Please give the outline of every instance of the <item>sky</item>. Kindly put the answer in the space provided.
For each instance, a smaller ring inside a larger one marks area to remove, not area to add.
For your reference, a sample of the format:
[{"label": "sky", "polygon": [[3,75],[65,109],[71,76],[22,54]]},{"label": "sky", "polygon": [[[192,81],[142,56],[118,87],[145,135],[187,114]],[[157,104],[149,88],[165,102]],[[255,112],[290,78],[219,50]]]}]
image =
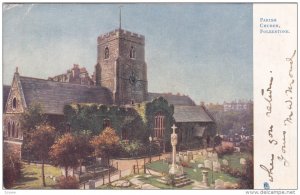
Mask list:
[{"label": "sky", "polygon": [[3,4],[3,33],[3,46],[2,50],[3,56],[3,84],[10,85],[16,68],[18,65],[20,75],[45,79],[49,77],[64,73],[75,64],[86,67],[89,73],[93,73],[97,58],[97,37],[119,27],[119,6],[122,5],[122,28],[146,36],[145,52],[148,74],[148,92],[168,92],[189,95],[198,104],[202,101],[206,103],[220,103],[242,99],[248,100],[253,98],[253,73],[252,4],[215,4],[193,3],[177,3],[135,4]]}]

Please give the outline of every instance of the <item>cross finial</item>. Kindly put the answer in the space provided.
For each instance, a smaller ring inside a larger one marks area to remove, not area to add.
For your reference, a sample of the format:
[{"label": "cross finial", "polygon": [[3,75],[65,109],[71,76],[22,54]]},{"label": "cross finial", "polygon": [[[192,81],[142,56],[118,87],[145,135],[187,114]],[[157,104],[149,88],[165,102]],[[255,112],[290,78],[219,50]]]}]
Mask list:
[{"label": "cross finial", "polygon": [[177,127],[176,127],[174,123],[172,127],[171,127],[173,130],[173,134],[175,134],[175,131]]}]

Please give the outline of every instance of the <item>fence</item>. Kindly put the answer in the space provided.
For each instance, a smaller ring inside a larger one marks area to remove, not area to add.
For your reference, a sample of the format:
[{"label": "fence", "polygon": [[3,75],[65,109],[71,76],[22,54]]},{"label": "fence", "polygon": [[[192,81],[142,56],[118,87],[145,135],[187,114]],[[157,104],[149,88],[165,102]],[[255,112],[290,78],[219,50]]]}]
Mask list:
[{"label": "fence", "polygon": [[92,180],[86,181],[80,184],[80,188],[83,189],[94,189],[94,187],[98,187],[115,181],[119,180],[123,177],[130,175],[132,172],[133,171],[129,169],[127,170],[117,170],[113,172],[108,172],[107,174],[103,174],[102,176],[95,178]]},{"label": "fence", "polygon": [[131,164],[131,168],[129,165],[126,169],[122,170],[118,170],[119,168],[121,169],[118,162],[114,162],[111,164],[111,168],[116,171],[111,171],[111,169],[97,177],[95,177],[91,180],[87,181],[81,183],[81,189],[93,189],[106,184],[119,180],[124,177],[133,174],[138,174],[147,173],[151,172],[147,169],[146,165],[152,161],[160,160],[163,157],[159,156],[153,156],[152,159],[148,158],[140,159],[136,159],[137,161],[132,164],[128,162],[128,165]]}]

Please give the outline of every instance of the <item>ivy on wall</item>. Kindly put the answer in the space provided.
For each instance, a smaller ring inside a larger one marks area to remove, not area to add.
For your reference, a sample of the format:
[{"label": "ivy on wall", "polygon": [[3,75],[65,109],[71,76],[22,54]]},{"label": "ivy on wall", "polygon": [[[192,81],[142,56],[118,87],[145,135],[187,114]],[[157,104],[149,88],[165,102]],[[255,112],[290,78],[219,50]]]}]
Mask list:
[{"label": "ivy on wall", "polygon": [[[165,115],[165,126],[166,128],[165,135],[169,135],[171,130],[171,125],[173,124],[174,120],[173,116],[174,112],[174,106],[168,104],[167,100],[161,97],[155,99],[150,102],[145,102],[131,106],[102,105],[100,104],[72,104],[64,106],[64,112],[65,118],[67,123],[69,123],[72,131],[76,132],[84,130],[91,130],[93,135],[99,134],[103,129],[103,124],[105,119],[110,119],[111,127],[115,129],[120,137],[122,129],[126,129],[129,139],[137,139],[145,141],[148,140],[150,133],[153,137],[154,121],[155,116],[159,111]],[[163,136],[167,139],[167,136]]]}]

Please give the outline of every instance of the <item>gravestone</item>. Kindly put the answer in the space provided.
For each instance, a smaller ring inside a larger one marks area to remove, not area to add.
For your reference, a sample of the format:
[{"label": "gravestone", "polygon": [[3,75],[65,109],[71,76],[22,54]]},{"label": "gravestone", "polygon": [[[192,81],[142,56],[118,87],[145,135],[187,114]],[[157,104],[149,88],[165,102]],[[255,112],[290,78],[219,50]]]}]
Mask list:
[{"label": "gravestone", "polygon": [[212,169],[212,161],[208,160],[205,160],[204,163],[204,167],[210,169]]},{"label": "gravestone", "polygon": [[234,152],[240,152],[240,147],[234,147]]},{"label": "gravestone", "polygon": [[193,157],[193,159],[200,159],[201,157],[201,155],[199,154],[194,154]]},{"label": "gravestone", "polygon": [[179,160],[180,162],[183,161],[184,156],[181,154],[179,154]]},{"label": "gravestone", "polygon": [[208,157],[207,151],[205,150],[202,151],[202,155],[204,158]]},{"label": "gravestone", "polygon": [[233,188],[233,186],[231,182],[224,182],[224,187],[225,189],[229,189]]},{"label": "gravestone", "polygon": [[199,165],[198,163],[198,168],[203,168],[204,166],[204,165],[200,163]]},{"label": "gravestone", "polygon": [[95,180],[89,180],[89,189],[95,189]]},{"label": "gravestone", "polygon": [[176,162],[180,162],[180,158],[179,155],[176,155]]},{"label": "gravestone", "polygon": [[119,180],[114,182],[110,185],[117,187],[129,187],[130,186],[130,182],[125,180]]},{"label": "gravestone", "polygon": [[215,189],[224,189],[224,181],[220,179],[216,179],[218,180],[215,180]]},{"label": "gravestone", "polygon": [[191,161],[189,160],[193,160],[193,155],[192,151],[187,151],[188,160]]},{"label": "gravestone", "polygon": [[212,153],[212,159],[214,160],[218,160],[218,154],[216,153]]},{"label": "gravestone", "polygon": [[189,156],[184,156],[183,159],[184,162],[189,162],[188,157]]},{"label": "gravestone", "polygon": [[246,164],[246,160],[244,158],[240,158],[240,163],[241,165],[245,165]]},{"label": "gravestone", "polygon": [[190,163],[195,163],[195,161],[194,160],[190,160]]},{"label": "gravestone", "polygon": [[228,166],[229,164],[227,160],[225,159],[222,160],[223,165]]},{"label": "gravestone", "polygon": [[213,171],[218,172],[222,171],[221,170],[221,166],[219,162],[217,161],[213,161]]},{"label": "gravestone", "polygon": [[212,158],[212,153],[210,152],[207,153],[208,158]]}]

